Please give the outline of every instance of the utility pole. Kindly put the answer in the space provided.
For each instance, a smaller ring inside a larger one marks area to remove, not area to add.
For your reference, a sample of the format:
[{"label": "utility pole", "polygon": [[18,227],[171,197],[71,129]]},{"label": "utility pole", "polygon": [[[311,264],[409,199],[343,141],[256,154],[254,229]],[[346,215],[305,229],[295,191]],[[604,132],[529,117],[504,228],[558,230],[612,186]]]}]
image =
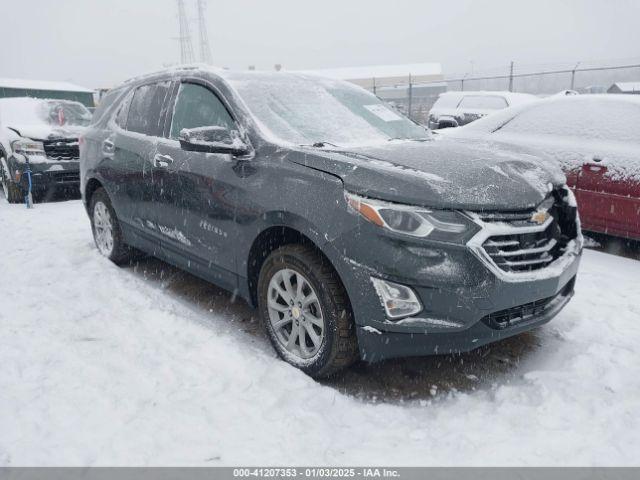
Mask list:
[{"label": "utility pole", "polygon": [[412,101],[413,91],[412,93],[413,88],[412,81],[412,77],[410,73],[409,75],[408,96],[408,115],[407,115],[409,119],[412,119]]},{"label": "utility pole", "polygon": [[578,62],[573,69],[571,73],[571,84],[570,89],[573,90],[574,90],[575,80],[575,74],[577,69],[580,64],[580,62]]},{"label": "utility pole", "polygon": [[198,17],[200,52],[200,61],[207,64],[212,64],[212,56],[209,43],[207,30],[205,17],[204,13],[206,5],[204,0],[197,0]]},{"label": "utility pole", "polygon": [[509,91],[512,92],[513,92],[513,73],[514,63],[515,62],[511,61],[510,66],[509,85]]},{"label": "utility pole", "polygon": [[180,43],[180,60],[181,64],[194,63],[194,54],[188,20],[186,14],[184,0],[177,0],[179,21],[179,35],[178,39]]}]

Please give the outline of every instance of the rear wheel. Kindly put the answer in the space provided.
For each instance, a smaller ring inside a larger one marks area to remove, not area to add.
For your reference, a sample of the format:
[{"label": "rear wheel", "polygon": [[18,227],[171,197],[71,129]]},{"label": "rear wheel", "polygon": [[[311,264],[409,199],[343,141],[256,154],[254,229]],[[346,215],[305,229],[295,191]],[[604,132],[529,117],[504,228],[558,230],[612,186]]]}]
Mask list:
[{"label": "rear wheel", "polygon": [[313,377],[325,377],[349,365],[357,359],[358,354],[353,317],[347,295],[337,274],[329,262],[311,247],[300,245],[287,245],[276,250],[267,258],[261,270],[258,285],[258,302],[265,329],[276,351],[284,360]]},{"label": "rear wheel", "polygon": [[101,254],[117,264],[121,264],[130,260],[132,255],[132,251],[130,247],[124,243],[119,223],[108,196],[106,192],[103,188],[99,188],[93,194],[91,198],[90,209],[90,215],[93,235],[96,246]]},{"label": "rear wheel", "polygon": [[19,203],[24,201],[24,195],[21,188],[17,185],[10,179],[5,157],[0,156],[0,181],[2,188],[5,197],[9,203]]}]

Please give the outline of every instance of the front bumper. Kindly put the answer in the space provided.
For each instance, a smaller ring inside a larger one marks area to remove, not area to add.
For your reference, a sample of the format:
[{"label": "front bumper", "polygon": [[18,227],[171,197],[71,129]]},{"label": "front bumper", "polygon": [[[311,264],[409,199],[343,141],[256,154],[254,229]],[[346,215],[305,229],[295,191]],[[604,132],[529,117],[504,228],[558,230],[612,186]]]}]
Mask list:
[{"label": "front bumper", "polygon": [[[52,189],[79,189],[80,182],[79,165],[79,161],[48,161],[39,163],[30,163],[31,174],[32,190],[37,191],[42,191]],[[15,179],[15,170],[22,172],[18,184],[25,192],[28,188],[28,179],[25,173],[26,165],[25,161],[18,161],[14,158],[10,158],[10,169]]]},{"label": "front bumper", "polygon": [[[548,322],[565,306],[572,296],[581,257],[582,243],[580,238],[559,258],[547,268],[534,275],[523,275],[516,279],[508,275],[500,275],[474,248],[473,243],[462,245],[427,243],[418,245],[410,240],[387,235],[363,223],[358,229],[333,241],[331,251],[338,254],[332,258],[348,292],[354,314],[361,357],[370,362],[396,357],[464,352],[522,332]],[[416,316],[397,321],[389,321],[371,283],[372,276],[411,287],[420,299],[424,309]],[[502,326],[495,319],[512,318]]]},{"label": "front bumper", "polygon": [[[513,336],[548,322],[560,312],[573,296],[575,280],[575,275],[565,284],[559,287],[559,291],[550,297],[529,301],[519,305],[495,311],[490,310],[477,310],[480,317],[469,326],[450,317],[446,320],[419,315],[402,321],[406,325],[411,325],[422,328],[422,332],[413,333],[397,331],[386,331],[359,325],[357,333],[362,359],[372,362],[398,357],[459,353],[466,352],[487,344]],[[505,305],[512,303],[508,299],[508,291],[493,298],[496,307],[500,301]],[[520,295],[533,297],[532,293],[519,287]],[[494,320],[512,317],[513,321],[499,324]]]}]

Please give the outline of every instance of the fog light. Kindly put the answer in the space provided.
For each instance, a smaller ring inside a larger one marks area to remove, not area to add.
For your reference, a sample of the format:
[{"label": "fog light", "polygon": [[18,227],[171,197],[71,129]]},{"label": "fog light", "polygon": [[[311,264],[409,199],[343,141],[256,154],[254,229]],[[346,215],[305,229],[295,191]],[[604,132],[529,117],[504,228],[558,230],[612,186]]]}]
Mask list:
[{"label": "fog light", "polygon": [[422,309],[421,303],[412,289],[408,287],[394,283],[371,277],[371,280],[382,303],[385,309],[387,317],[391,319],[398,319],[419,313]]}]

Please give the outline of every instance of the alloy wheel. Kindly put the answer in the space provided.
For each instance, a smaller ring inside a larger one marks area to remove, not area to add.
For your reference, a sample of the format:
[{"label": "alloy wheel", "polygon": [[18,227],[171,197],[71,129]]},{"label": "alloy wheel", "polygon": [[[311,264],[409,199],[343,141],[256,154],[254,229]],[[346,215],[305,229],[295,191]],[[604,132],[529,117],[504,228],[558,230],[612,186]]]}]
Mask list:
[{"label": "alloy wheel", "polygon": [[114,249],[113,221],[109,210],[103,202],[97,201],[94,207],[93,224],[94,222],[94,234],[97,247],[102,255],[109,257]]},{"label": "alloy wheel", "polygon": [[283,269],[276,272],[269,282],[267,304],[269,319],[277,340],[289,353],[306,360],[315,356],[321,349],[325,333],[325,323],[318,296],[308,280],[300,273],[291,269]]},{"label": "alloy wheel", "polygon": [[4,157],[0,157],[0,183],[2,186],[3,191],[4,195],[7,200],[9,199],[9,192],[7,183],[7,179],[5,178],[4,163]]}]

